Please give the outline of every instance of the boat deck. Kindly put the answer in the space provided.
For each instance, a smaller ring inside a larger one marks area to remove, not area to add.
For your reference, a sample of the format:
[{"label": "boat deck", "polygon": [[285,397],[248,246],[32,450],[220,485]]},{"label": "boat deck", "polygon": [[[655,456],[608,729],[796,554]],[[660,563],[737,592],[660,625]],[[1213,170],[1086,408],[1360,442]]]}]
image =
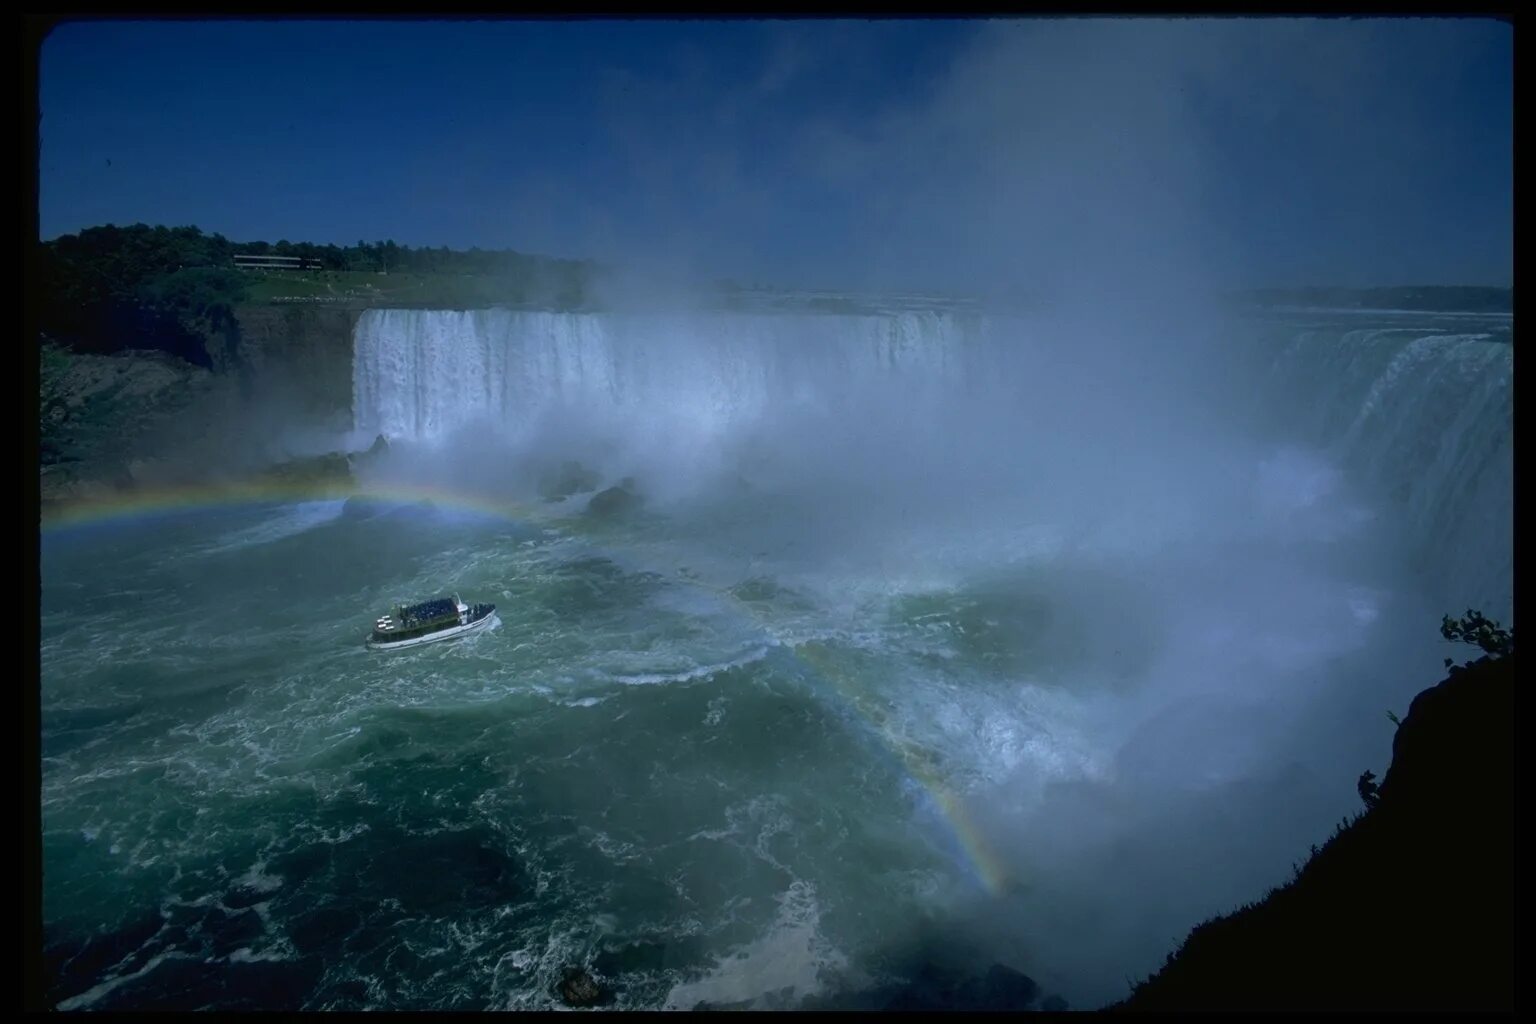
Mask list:
[{"label": "boat deck", "polygon": [[496,607],[492,604],[465,605],[456,594],[451,597],[440,598],[412,605],[397,606],[395,610],[378,618],[368,641],[370,646],[404,646],[463,634],[484,626]]}]

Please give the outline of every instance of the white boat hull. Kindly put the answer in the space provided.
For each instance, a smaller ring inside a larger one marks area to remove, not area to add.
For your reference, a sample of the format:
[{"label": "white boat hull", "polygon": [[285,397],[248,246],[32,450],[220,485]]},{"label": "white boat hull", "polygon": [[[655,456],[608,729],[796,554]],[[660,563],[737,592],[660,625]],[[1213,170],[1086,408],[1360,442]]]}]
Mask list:
[{"label": "white boat hull", "polygon": [[393,641],[382,641],[368,640],[366,646],[373,650],[398,650],[446,640],[455,639],[489,629],[498,616],[493,612],[473,622],[463,625],[455,626],[422,636]]}]

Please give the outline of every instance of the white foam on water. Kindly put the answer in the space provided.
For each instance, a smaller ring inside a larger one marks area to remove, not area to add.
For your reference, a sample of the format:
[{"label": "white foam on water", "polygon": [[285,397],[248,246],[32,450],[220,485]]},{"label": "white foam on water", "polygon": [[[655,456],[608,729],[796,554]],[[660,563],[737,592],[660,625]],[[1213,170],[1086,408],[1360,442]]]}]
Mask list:
[{"label": "white foam on water", "polygon": [[805,999],[826,991],[832,976],[847,969],[847,957],[831,945],[819,932],[820,912],[814,885],[799,879],[777,897],[779,908],[774,921],[762,936],[720,957],[713,968],[700,977],[676,984],[667,995],[663,1009],[686,1010],[705,1004],[712,1006],[735,1006],[745,1003],[751,1009],[793,1009]]},{"label": "white foam on water", "polygon": [[192,549],[191,553],[202,555],[230,552],[265,544],[303,533],[337,520],[343,512],[344,499],[302,502],[281,507],[268,519],[255,525],[226,533],[206,545]]}]

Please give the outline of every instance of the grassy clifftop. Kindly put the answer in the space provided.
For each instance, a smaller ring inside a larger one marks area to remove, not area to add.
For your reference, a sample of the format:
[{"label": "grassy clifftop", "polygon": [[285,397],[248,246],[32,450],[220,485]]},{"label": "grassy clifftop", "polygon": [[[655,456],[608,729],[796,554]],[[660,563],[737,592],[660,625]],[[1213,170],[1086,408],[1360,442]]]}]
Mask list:
[{"label": "grassy clifftop", "polygon": [[528,281],[505,276],[411,271],[384,272],[323,270],[314,272],[273,271],[250,273],[244,302],[249,305],[332,304],[351,307],[474,308],[498,305],[579,308],[583,297],[578,293],[550,295]]}]

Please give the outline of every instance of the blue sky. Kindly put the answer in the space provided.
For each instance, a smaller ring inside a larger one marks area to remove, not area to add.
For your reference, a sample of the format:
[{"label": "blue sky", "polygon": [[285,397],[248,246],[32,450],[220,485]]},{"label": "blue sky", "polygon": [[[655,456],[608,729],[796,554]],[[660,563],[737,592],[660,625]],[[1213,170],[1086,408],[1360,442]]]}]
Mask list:
[{"label": "blue sky", "polygon": [[230,237],[497,248],[609,259],[673,273],[828,286],[1097,287],[1106,282],[1270,284],[1510,283],[1512,260],[1512,28],[1493,21],[1356,20],[1056,21],[467,21],[74,23],[55,30],[41,52],[41,230],[45,239],[100,223],[194,224]]}]

